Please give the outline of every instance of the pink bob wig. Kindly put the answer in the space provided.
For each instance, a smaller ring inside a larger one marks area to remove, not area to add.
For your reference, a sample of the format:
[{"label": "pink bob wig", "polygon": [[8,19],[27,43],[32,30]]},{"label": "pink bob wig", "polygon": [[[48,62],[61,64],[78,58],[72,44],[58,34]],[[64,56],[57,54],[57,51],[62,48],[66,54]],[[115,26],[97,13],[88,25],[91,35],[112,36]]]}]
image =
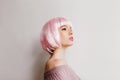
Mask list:
[{"label": "pink bob wig", "polygon": [[66,25],[66,24],[71,26],[72,28],[72,26],[71,22],[67,19],[62,17],[57,17],[55,18],[54,18],[45,23],[41,31],[40,37],[40,41],[43,49],[49,53],[53,53],[56,47],[57,48],[61,46],[61,44],[60,37],[58,29],[59,28],[64,25]]}]

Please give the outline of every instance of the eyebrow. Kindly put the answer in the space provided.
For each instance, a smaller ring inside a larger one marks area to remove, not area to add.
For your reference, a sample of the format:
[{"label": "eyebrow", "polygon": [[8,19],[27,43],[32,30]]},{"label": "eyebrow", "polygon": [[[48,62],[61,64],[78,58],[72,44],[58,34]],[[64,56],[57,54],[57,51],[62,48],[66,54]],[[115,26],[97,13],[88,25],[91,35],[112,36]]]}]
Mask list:
[{"label": "eyebrow", "polygon": [[70,27],[71,30],[73,28],[71,27],[66,25],[62,25],[60,28],[65,27]]},{"label": "eyebrow", "polygon": [[60,25],[60,28],[64,27],[68,27],[66,25],[62,25],[61,27]]}]

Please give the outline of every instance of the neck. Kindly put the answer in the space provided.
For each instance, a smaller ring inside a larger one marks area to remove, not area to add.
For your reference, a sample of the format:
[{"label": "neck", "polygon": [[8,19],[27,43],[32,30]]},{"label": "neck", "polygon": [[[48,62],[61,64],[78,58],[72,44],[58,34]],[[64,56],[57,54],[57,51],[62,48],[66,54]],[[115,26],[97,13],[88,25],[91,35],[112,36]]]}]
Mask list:
[{"label": "neck", "polygon": [[65,59],[65,52],[66,48],[60,47],[61,48],[57,48],[51,56],[51,58],[58,59]]}]

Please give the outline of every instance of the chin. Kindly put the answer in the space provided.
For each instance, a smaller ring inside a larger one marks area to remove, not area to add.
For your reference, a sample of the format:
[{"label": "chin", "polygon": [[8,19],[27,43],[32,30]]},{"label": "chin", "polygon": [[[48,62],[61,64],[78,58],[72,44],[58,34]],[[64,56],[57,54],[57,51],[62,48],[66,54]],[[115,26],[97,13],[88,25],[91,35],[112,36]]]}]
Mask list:
[{"label": "chin", "polygon": [[71,42],[67,45],[72,46],[73,44],[73,42]]},{"label": "chin", "polygon": [[74,45],[72,44],[68,45],[70,46]]},{"label": "chin", "polygon": [[69,44],[66,44],[62,46],[69,47],[73,45],[73,43]]}]

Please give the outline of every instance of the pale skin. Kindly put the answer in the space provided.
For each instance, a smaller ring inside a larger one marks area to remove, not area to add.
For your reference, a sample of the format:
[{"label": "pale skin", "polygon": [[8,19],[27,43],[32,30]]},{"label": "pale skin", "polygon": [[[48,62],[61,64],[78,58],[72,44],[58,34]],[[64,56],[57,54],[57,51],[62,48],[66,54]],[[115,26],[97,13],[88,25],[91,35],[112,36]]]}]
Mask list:
[{"label": "pale skin", "polygon": [[67,62],[66,58],[65,57],[65,51],[69,46],[73,45],[73,40],[70,39],[70,37],[73,37],[73,34],[71,26],[70,26],[66,24],[66,25],[61,26],[58,30],[60,35],[61,41],[62,46],[56,49],[55,50],[53,54],[52,53],[46,64],[45,68],[45,72],[46,72],[58,66],[63,65],[68,65]]}]

